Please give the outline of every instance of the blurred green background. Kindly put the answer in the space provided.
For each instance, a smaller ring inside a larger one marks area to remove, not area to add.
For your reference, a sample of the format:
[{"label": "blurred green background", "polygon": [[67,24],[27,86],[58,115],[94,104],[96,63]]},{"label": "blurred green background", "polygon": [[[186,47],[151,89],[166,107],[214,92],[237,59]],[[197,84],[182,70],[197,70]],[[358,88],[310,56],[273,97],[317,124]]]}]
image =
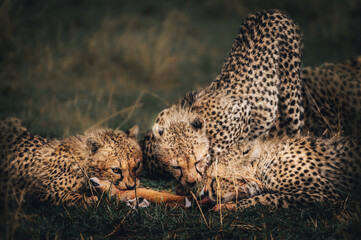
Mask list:
[{"label": "blurred green background", "polygon": [[81,132],[95,125],[105,127],[125,129],[135,124],[139,124],[142,134],[150,128],[158,112],[172,103],[185,92],[208,85],[218,74],[243,18],[251,12],[262,9],[277,8],[284,10],[300,25],[304,32],[304,57],[303,66],[318,65],[324,62],[337,62],[361,54],[361,0],[306,0],[300,1],[278,0],[227,1],[217,0],[195,1],[187,0],[171,1],[167,0],[157,1],[139,0],[135,1],[65,0],[40,1],[32,0],[6,0],[1,3],[0,16],[0,117],[13,116],[21,118],[30,130],[46,137],[62,137]]},{"label": "blurred green background", "polygon": [[[104,1],[98,0],[5,0],[0,3],[0,117],[15,116],[23,120],[29,130],[45,137],[63,137],[81,132],[93,126],[127,129],[135,124],[139,124],[142,135],[150,128],[158,112],[171,104],[186,92],[208,85],[218,74],[243,18],[251,12],[262,9],[278,8],[287,12],[303,28],[305,40],[303,66],[316,66],[325,62],[338,62],[361,54],[361,0],[305,0],[301,1],[279,0],[231,0],[227,1],[217,0]],[[107,239],[111,237],[115,239],[183,238],[188,239],[214,238],[271,239],[293,239],[354,238],[360,235],[360,206],[355,206],[346,201],[336,206],[318,205],[312,208],[300,209],[271,209],[261,207],[223,215],[206,212],[200,214],[198,207],[187,210],[157,206],[137,212],[117,203],[108,203],[85,210],[78,209],[56,208],[20,201],[0,209],[0,239]],[[164,181],[160,183],[142,179],[143,183],[156,188],[173,188],[172,182]]]}]

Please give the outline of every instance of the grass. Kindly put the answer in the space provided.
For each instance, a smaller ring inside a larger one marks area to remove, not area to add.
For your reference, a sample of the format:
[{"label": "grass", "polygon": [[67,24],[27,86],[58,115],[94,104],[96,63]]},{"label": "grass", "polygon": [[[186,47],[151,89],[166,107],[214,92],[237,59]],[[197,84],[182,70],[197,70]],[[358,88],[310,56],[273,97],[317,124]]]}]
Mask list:
[{"label": "grass", "polygon": [[[188,91],[208,85],[218,74],[243,17],[256,9],[277,8],[285,10],[301,25],[305,35],[304,66],[317,65],[327,61],[336,62],[361,54],[361,10],[361,2],[357,0],[339,1],[335,0],[303,1],[271,0],[238,1],[234,0],[180,1],[120,1],[70,0],[65,1],[3,0],[0,6],[0,117],[13,116],[21,118],[29,130],[42,136],[59,138],[75,134],[94,126],[126,129],[137,123],[140,127],[142,136],[150,127],[158,112]],[[80,209],[66,209],[62,207],[48,207],[20,197],[19,202],[6,202],[1,219],[1,239],[38,239],[171,238],[245,238],[290,239],[357,238],[360,234],[360,211],[357,203],[340,204],[335,206],[320,205],[310,208],[293,210],[289,209],[274,210],[260,207],[222,215],[204,211],[204,218],[197,207],[189,210],[168,208],[161,206],[133,211],[121,204],[105,201],[98,208]],[[142,179],[143,184],[160,189],[171,189],[175,184],[166,180],[159,182]]]},{"label": "grass", "polygon": [[204,212],[204,220],[197,208],[186,210],[175,208],[167,208],[161,205],[146,209],[140,209],[136,211],[114,201],[103,201],[98,207],[94,206],[87,209],[66,209],[62,207],[55,207],[49,208],[48,206],[28,203],[23,207],[23,211],[27,213],[26,217],[20,220],[20,227],[17,231],[16,239],[42,238],[57,239],[71,239],[75,238],[94,239],[105,239],[109,238],[122,239],[168,238],[173,239],[178,238],[185,239],[214,238],[229,239],[233,238],[292,239],[356,238],[360,232],[356,225],[351,220],[360,214],[358,206],[355,212],[345,209],[342,204],[334,206],[324,205],[318,205],[314,208],[273,210],[265,207],[259,207],[245,210],[241,212],[223,214],[221,222],[219,214]]}]

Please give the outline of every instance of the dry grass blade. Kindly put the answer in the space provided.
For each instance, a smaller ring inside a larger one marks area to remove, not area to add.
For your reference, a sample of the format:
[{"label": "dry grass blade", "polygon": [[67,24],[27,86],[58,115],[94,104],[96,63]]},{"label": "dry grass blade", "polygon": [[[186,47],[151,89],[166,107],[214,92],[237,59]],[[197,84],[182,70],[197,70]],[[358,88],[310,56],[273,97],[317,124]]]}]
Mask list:
[{"label": "dry grass blade", "polygon": [[147,90],[142,90],[138,97],[137,98],[135,104],[133,106],[129,107],[130,109],[129,113],[128,114],[124,120],[118,125],[116,129],[118,129],[123,125],[130,119],[134,112],[134,111],[138,105],[143,105],[140,102],[142,98],[145,94],[146,93],[150,94],[152,96],[161,100],[168,105],[170,104],[165,100],[165,99],[154,93],[150,92]]},{"label": "dry grass blade", "polygon": [[94,124],[90,127],[88,128],[91,129],[95,127],[98,126],[112,118],[116,117],[118,115],[125,113],[129,111],[134,111],[135,108],[138,108],[142,106],[142,104],[137,103],[132,106],[125,108],[122,109],[115,113],[114,113],[107,117],[101,120]]},{"label": "dry grass blade", "polygon": [[69,211],[67,207],[63,205],[64,206],[62,206],[68,218],[73,222],[74,222],[74,219],[72,215]]},{"label": "dry grass blade", "polygon": [[318,227],[318,223],[317,219],[313,219],[312,217],[308,218],[310,219],[315,229],[316,228]]},{"label": "dry grass blade", "polygon": [[132,210],[133,209],[130,209],[119,224],[116,226],[112,232],[104,236],[106,238],[107,238],[113,235],[118,231],[120,227],[123,223]]},{"label": "dry grass blade", "polygon": [[[90,181],[90,179],[88,175],[85,170],[80,164],[70,150],[66,145],[63,145],[65,149],[66,149],[73,159],[77,164],[79,168],[82,172],[84,175],[84,176],[86,179],[89,186],[93,186],[92,185]],[[91,194],[93,197],[96,196],[94,193],[93,189],[94,188],[90,187]],[[85,206],[85,208],[87,207],[86,204],[86,202],[84,202]]]},{"label": "dry grass blade", "polygon": [[218,175],[218,158],[216,158],[215,163],[215,173],[216,177],[217,191],[217,204],[220,204],[219,212],[220,216],[220,223],[222,227],[223,224],[222,207],[221,194],[220,189],[220,185]]},{"label": "dry grass blade", "polygon": [[104,196],[105,191],[104,193],[103,191],[99,199],[98,200],[95,210],[96,212],[98,210],[99,206],[100,206],[101,200]]},{"label": "dry grass blade", "polygon": [[254,226],[254,225],[242,223],[232,223],[231,225],[232,227],[236,227],[240,229],[245,230],[258,231],[262,230],[262,228]]},{"label": "dry grass blade", "polygon": [[193,192],[191,192],[191,193],[193,197],[196,202],[202,216],[205,223],[208,229],[209,228],[211,230],[210,226],[208,224],[201,208],[198,201],[197,200],[197,199]]},{"label": "dry grass blade", "polygon": [[146,93],[147,93],[155,98],[156,98],[162,101],[165,105],[165,106],[169,106],[170,105],[169,101],[159,95],[147,90],[142,90]]},{"label": "dry grass blade", "polygon": [[116,129],[118,129],[130,119],[134,112],[136,108],[135,106],[140,105],[141,105],[140,103],[141,99],[145,92],[145,90],[143,90],[140,94],[136,100],[136,101],[134,105],[130,107],[130,110],[128,114],[124,120],[118,125]]},{"label": "dry grass blade", "polygon": [[307,87],[308,86],[303,86],[307,93],[307,94],[312,101],[315,106],[316,106],[317,110],[321,117],[324,121],[332,133],[334,134],[335,132],[332,128],[330,124],[329,123],[329,122],[326,117],[322,114],[320,109],[316,102],[312,96],[311,92],[310,91]]}]

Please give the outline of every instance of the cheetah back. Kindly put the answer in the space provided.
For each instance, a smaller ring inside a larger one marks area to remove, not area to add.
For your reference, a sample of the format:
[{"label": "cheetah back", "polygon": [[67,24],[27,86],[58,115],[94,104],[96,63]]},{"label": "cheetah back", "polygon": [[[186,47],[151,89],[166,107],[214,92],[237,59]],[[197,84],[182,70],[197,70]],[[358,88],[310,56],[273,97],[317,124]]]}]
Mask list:
[{"label": "cheetah back", "polygon": [[302,79],[304,100],[305,112],[305,126],[307,130],[316,136],[320,136],[328,130],[329,134],[335,133],[342,130],[347,135],[355,135],[360,130],[361,112],[361,56],[338,64],[327,63],[315,68],[310,67],[302,69]]}]

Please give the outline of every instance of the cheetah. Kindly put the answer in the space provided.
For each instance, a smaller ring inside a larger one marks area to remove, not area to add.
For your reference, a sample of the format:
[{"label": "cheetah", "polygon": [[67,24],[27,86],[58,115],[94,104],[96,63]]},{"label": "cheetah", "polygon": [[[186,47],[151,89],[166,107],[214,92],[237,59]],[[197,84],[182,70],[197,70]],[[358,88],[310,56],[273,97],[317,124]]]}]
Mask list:
[{"label": "cheetah", "polygon": [[360,132],[361,112],[361,55],[356,58],[350,59],[338,64],[325,63],[318,67],[311,67],[303,68],[301,75],[302,79],[303,103],[305,119],[305,127],[304,132],[308,132],[317,137],[323,135],[328,131],[327,136],[342,131],[346,135],[354,135]]},{"label": "cheetah", "polygon": [[[296,136],[300,133],[326,137],[343,130],[346,135],[354,134],[358,130],[361,116],[361,95],[360,91],[361,69],[361,57],[338,64],[327,63],[315,68],[308,67],[301,70],[301,81],[298,76],[302,46],[302,37],[299,29],[288,17],[276,10],[272,10],[250,15],[244,22],[226,61],[221,73],[210,87],[188,94],[175,104],[159,113],[152,130],[144,138],[141,143],[143,152],[144,167],[148,174],[153,177],[174,176],[184,187],[185,180],[181,181],[180,175],[183,179],[197,180],[201,179],[202,169],[193,169],[198,161],[188,160],[197,158],[193,155],[200,147],[204,153],[204,146],[209,146],[209,155],[203,153],[204,158],[202,166],[237,142],[247,142],[258,137],[289,136]],[[261,58],[257,54],[263,43],[268,42],[272,35],[281,36],[272,30],[273,24],[280,32],[283,26],[279,19],[280,17],[286,21],[286,28],[293,37],[287,38],[279,47],[283,49],[287,47],[291,49],[288,54],[280,54],[276,59],[279,66],[272,69],[268,67],[270,57],[266,54]],[[247,34],[251,26],[262,32],[267,32],[261,42],[255,33]],[[242,41],[254,48],[251,52],[236,47],[242,45]],[[200,123],[207,126],[204,132],[199,130]],[[276,70],[276,81],[269,72]],[[182,136],[175,137],[179,131],[188,133]],[[186,185],[193,186],[194,182],[187,180],[192,183]],[[255,18],[257,23],[251,24]],[[270,115],[269,109],[275,114]],[[202,146],[202,142],[209,142]],[[247,55],[241,54],[247,51]],[[177,138],[177,142],[171,141]],[[182,164],[173,164],[177,162]]]},{"label": "cheetah", "polygon": [[294,207],[312,204],[316,202],[333,202],[347,198],[361,199],[361,157],[360,138],[350,138],[338,134],[331,138],[314,138],[309,136],[289,138],[273,138],[265,140],[258,139],[250,142],[246,145],[236,144],[231,151],[222,155],[207,168],[204,181],[204,191],[212,201],[224,205],[218,205],[212,210],[219,210],[222,206],[226,209],[233,210],[240,208],[247,208],[258,204],[280,208]]},{"label": "cheetah", "polygon": [[11,188],[18,190],[25,189],[26,194],[34,197],[43,202],[47,202],[53,205],[65,205],[69,206],[82,205],[95,201],[98,197],[86,195],[90,185],[89,178],[95,177],[102,180],[111,181],[118,189],[134,189],[139,183],[137,176],[141,168],[142,152],[136,140],[139,126],[135,126],[126,133],[119,130],[104,129],[90,130],[80,135],[70,137],[60,140],[48,140],[29,132],[21,123],[19,119],[13,118],[6,118],[0,122],[0,145],[2,189],[3,194]]},{"label": "cheetah", "polygon": [[[277,9],[254,13],[245,18],[221,71],[221,73],[209,87],[188,94],[174,105],[160,112],[150,132],[145,137],[142,144],[144,155],[145,169],[153,175],[164,175],[168,173],[176,178],[181,185],[186,188],[194,186],[196,181],[202,178],[202,168],[206,165],[210,155],[211,159],[227,150],[236,142],[254,139],[265,134],[270,136],[288,134],[298,134],[303,124],[301,99],[300,68],[303,42],[300,28],[285,14]],[[210,152],[205,153],[208,147]]]}]

